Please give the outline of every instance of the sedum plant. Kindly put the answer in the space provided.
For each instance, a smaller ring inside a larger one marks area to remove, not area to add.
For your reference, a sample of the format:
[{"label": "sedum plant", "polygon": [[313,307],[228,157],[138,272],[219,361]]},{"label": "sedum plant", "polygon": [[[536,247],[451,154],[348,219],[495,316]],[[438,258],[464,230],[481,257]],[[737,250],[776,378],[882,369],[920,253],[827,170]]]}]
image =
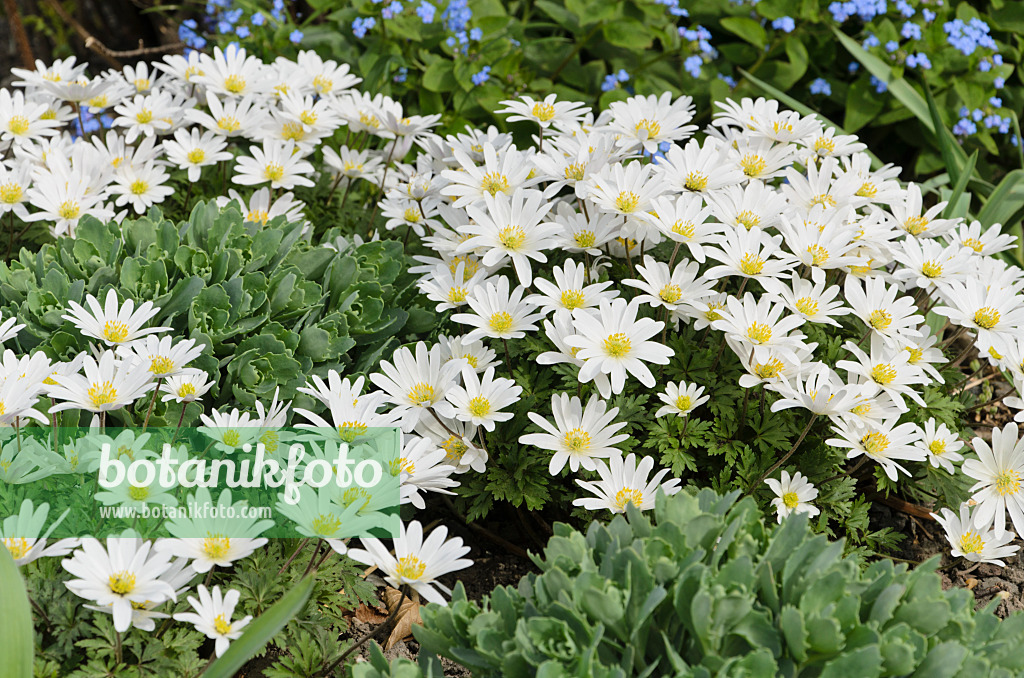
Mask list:
[{"label": "sedum plant", "polygon": [[[975,612],[973,594],[963,589],[943,590],[932,560],[912,571],[883,559],[864,567],[856,558],[843,556],[843,544],[812,533],[806,518],[795,514],[778,526],[764,519],[751,497],[738,500],[738,491],[722,496],[707,488],[695,494],[660,495],[652,519],[632,507],[609,524],[592,522],[585,534],[561,523],[536,563],[541,573],[526,575],[517,587],[498,587],[479,604],[467,600],[464,589],[457,585],[450,606],[423,609],[424,626],[413,631],[424,652],[436,653],[469,667],[474,676],[823,676],[1012,676],[1024,671],[1024,650],[1017,640],[1024,629],[1024,616],[1016,614],[1000,622],[991,607]],[[426,660],[423,673],[406,659],[389,666],[378,652],[371,663],[355,667],[355,677],[442,675]]]},{"label": "sedum plant", "polygon": [[[84,217],[74,238],[63,237],[33,253],[23,249],[18,259],[0,267],[0,293],[3,317],[16,317],[26,325],[16,339],[17,353],[43,349],[51,360],[69,359],[90,346],[88,340],[64,317],[68,302],[81,303],[87,294],[102,297],[111,286],[124,298],[152,302],[162,310],[153,322],[199,342],[209,349],[195,363],[216,381],[210,405],[232,403],[251,407],[257,398],[270,399],[279,388],[281,398],[294,398],[310,374],[324,374],[331,369],[357,373],[375,365],[383,351],[398,345],[398,337],[426,326],[432,314],[416,305],[413,277],[405,272],[403,248],[397,240],[369,242],[343,249],[314,245],[303,238],[304,224],[279,217],[264,226],[244,220],[237,208],[200,203],[185,223],[173,224],[155,207],[148,215],[119,224]],[[144,415],[146,403],[139,403],[139,418]]]}]

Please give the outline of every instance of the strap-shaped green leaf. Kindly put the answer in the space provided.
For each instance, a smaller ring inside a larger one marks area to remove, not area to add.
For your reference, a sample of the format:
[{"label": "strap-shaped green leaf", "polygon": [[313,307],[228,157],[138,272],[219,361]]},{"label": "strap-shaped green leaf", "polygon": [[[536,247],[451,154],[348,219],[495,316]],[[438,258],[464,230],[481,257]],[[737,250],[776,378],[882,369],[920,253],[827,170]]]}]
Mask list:
[{"label": "strap-shaped green leaf", "polygon": [[18,568],[6,547],[0,545],[0,678],[33,678],[34,631],[28,596]]}]

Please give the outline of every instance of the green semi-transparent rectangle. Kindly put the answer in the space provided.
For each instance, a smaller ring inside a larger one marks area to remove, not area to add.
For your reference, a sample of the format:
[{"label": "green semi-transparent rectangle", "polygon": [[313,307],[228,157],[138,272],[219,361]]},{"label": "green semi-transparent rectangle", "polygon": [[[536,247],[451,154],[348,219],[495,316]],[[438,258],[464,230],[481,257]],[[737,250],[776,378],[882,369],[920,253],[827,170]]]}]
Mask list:
[{"label": "green semi-transparent rectangle", "polygon": [[[0,514],[3,538],[46,538],[140,536],[144,538],[173,537],[179,538],[314,537],[341,539],[364,536],[393,537],[398,534],[402,435],[399,428],[283,428],[235,427],[91,429],[32,427],[0,430]],[[38,509],[47,504],[44,520]]]}]

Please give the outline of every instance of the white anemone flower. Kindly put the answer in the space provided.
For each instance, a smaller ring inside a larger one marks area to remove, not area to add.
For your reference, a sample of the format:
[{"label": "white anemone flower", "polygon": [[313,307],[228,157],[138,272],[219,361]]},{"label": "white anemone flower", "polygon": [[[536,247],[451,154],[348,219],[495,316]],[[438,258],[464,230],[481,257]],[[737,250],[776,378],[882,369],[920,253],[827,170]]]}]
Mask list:
[{"label": "white anemone flower", "polygon": [[1002,558],[1011,556],[1019,550],[1019,546],[1009,544],[1016,536],[1011,532],[1006,532],[1000,536],[987,525],[978,524],[978,508],[972,512],[968,503],[963,503],[960,508],[959,516],[948,508],[943,508],[939,514],[930,514],[943,528],[951,547],[951,554],[955,557],[962,557],[971,562],[992,564],[1003,567]]},{"label": "white anemone flower", "polygon": [[624,434],[616,434],[620,429],[626,426],[626,422],[614,422],[619,408],[607,409],[607,403],[594,394],[583,408],[580,398],[563,393],[555,393],[551,399],[552,415],[555,421],[554,426],[545,418],[534,412],[526,413],[530,420],[543,429],[544,433],[532,433],[521,436],[518,442],[554,452],[549,465],[549,473],[556,476],[568,464],[571,471],[576,472],[581,466],[587,470],[596,470],[594,459],[609,457],[620,452],[613,446],[629,438]]},{"label": "white anemone flower", "polygon": [[782,523],[783,519],[794,513],[806,513],[811,517],[818,515],[821,510],[809,503],[819,496],[818,490],[798,471],[792,476],[786,471],[782,471],[779,481],[773,478],[766,479],[765,482],[777,497],[770,502],[776,509],[778,522]]},{"label": "white anemone flower", "polygon": [[1024,534],[1024,489],[1021,482],[1024,477],[1024,439],[1018,439],[1018,426],[1011,422],[1001,429],[993,427],[991,445],[979,437],[972,439],[972,445],[978,458],[965,460],[961,468],[965,475],[979,481],[971,488],[972,498],[977,504],[975,516],[978,527],[994,526],[996,538],[1005,535],[1006,515],[1008,511],[1014,528],[1018,535]]},{"label": "white anemone flower", "polygon": [[214,586],[211,593],[204,584],[198,586],[199,599],[190,596],[186,599],[195,611],[174,614],[174,619],[181,622],[190,623],[199,631],[215,641],[215,653],[220,658],[228,648],[231,640],[237,639],[252,619],[251,614],[232,622],[232,617],[241,593],[234,589],[228,590],[223,596],[219,586]]},{"label": "white anemone flower", "polygon": [[649,479],[650,474],[654,467],[654,458],[644,456],[637,464],[636,454],[631,453],[624,458],[620,453],[610,457],[607,464],[602,460],[595,460],[600,479],[595,481],[577,480],[578,485],[597,496],[575,499],[573,504],[591,511],[606,509],[614,513],[625,513],[629,504],[642,511],[652,509],[655,504],[656,493],[660,488],[667,496],[680,492],[680,480],[675,478],[662,482],[670,470],[662,468]]}]

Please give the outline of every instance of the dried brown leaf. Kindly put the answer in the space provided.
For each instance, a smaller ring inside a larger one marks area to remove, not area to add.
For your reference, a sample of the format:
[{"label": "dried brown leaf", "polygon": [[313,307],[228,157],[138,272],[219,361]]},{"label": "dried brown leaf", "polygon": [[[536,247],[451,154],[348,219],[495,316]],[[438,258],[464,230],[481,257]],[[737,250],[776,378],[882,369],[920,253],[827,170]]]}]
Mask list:
[{"label": "dried brown leaf", "polygon": [[359,621],[372,624],[380,624],[387,620],[387,614],[382,614],[375,609],[370,607],[365,604],[361,604],[354,610],[354,617]]},{"label": "dried brown leaf", "polygon": [[389,649],[397,642],[411,636],[413,623],[422,625],[422,619],[420,613],[420,602],[418,594],[413,590],[410,597],[406,597],[403,602],[402,593],[396,589],[389,587],[385,590],[384,596],[389,612],[393,611],[397,605],[401,602],[395,621],[394,627],[385,645],[385,650]]}]

